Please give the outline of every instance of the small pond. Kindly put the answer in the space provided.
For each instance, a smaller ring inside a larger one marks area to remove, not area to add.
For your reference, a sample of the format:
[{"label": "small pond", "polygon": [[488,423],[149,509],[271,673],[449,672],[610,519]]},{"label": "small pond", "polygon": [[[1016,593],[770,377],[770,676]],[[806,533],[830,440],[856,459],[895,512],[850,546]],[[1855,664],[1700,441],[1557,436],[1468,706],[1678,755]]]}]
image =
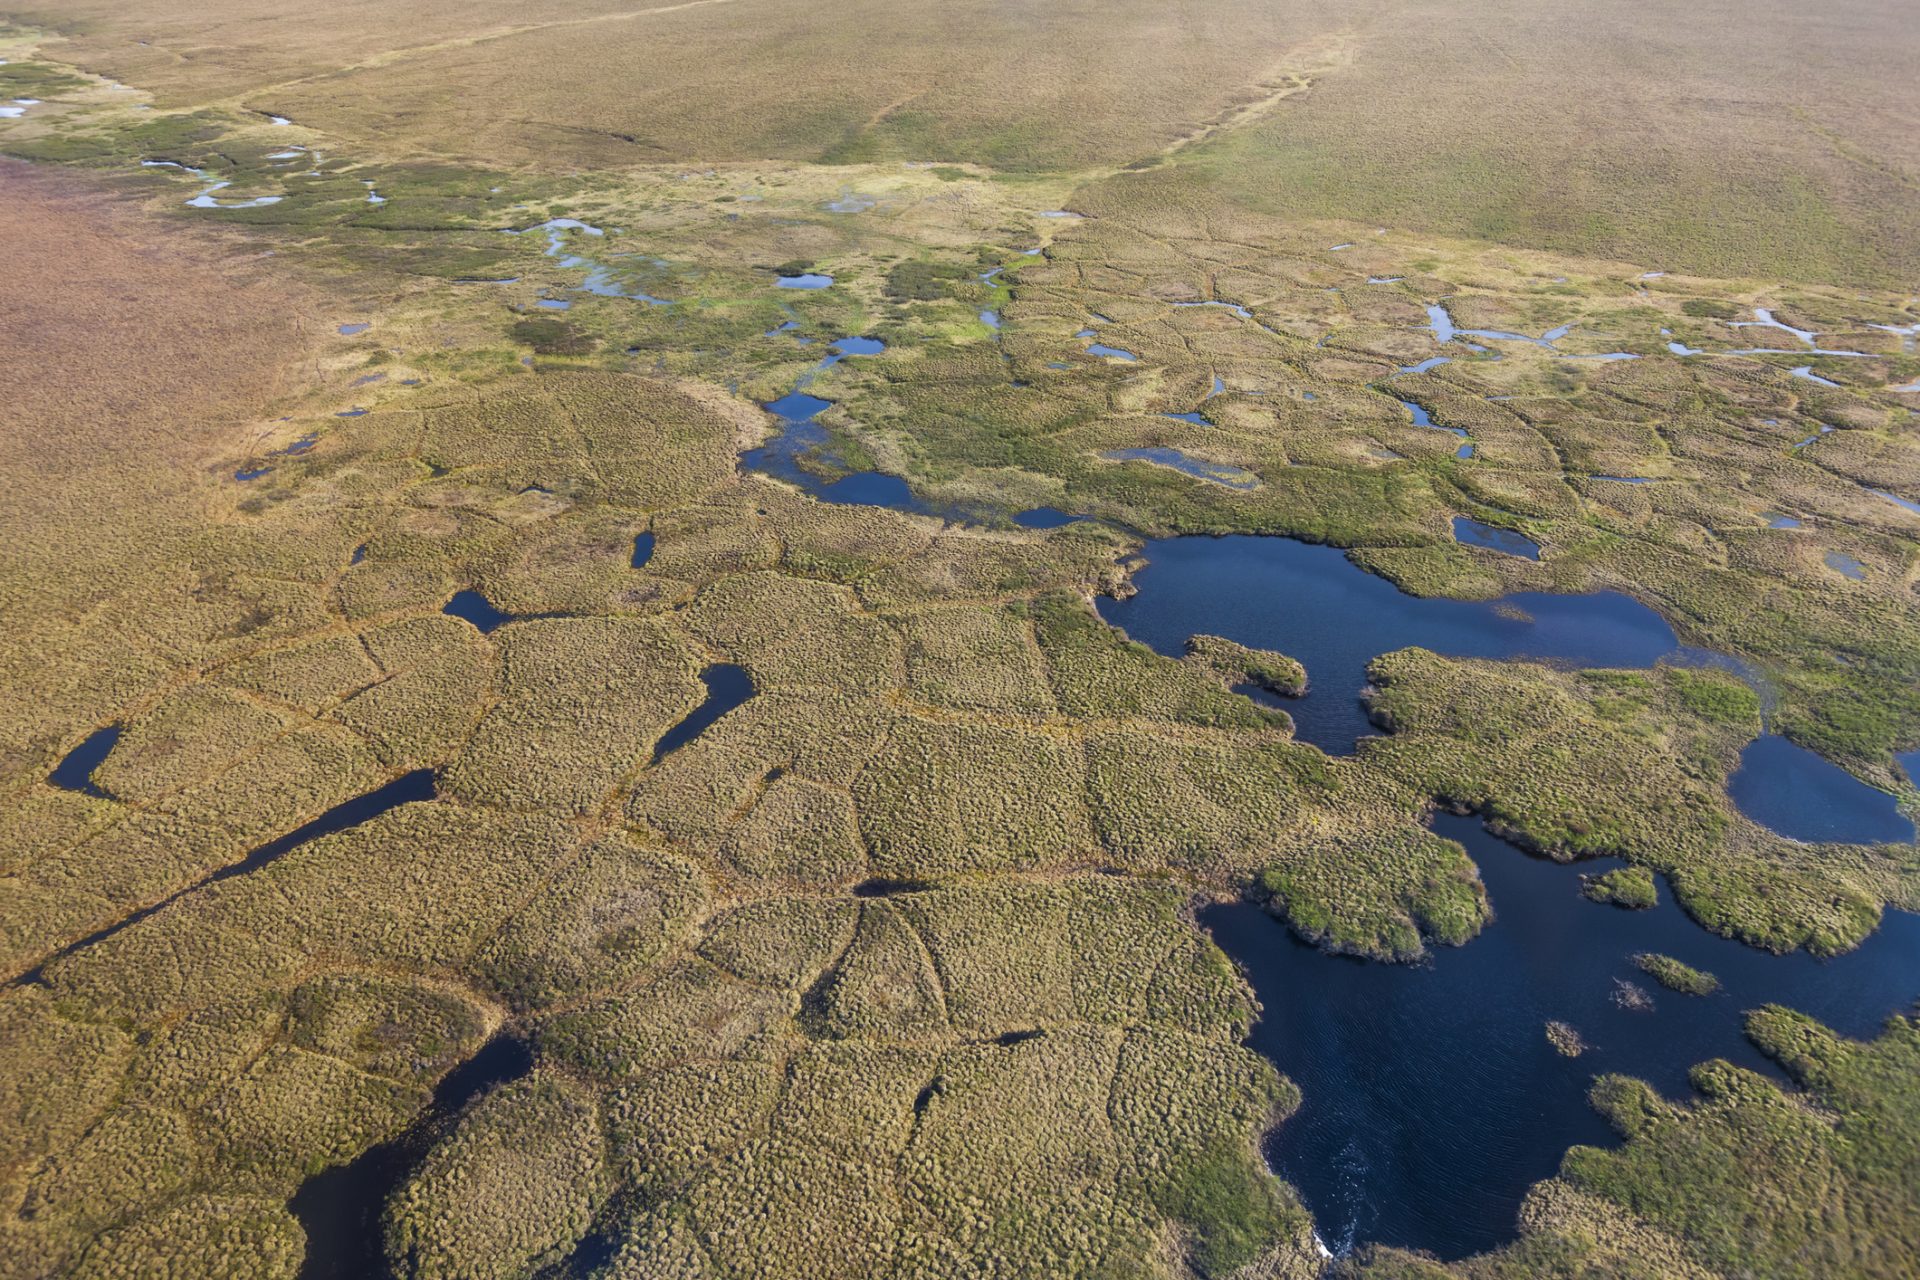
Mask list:
[{"label": "small pond", "polygon": [[1859,581],[1866,579],[1866,566],[1854,557],[1840,551],[1827,551],[1823,558],[1824,564],[1848,579]]},{"label": "small pond", "polygon": [[1728,792],[1743,814],[1780,834],[1804,842],[1836,841],[1853,843],[1912,842],[1916,828],[1898,809],[1896,797],[1872,787],[1818,755],[1777,735],[1764,735],[1743,750],[1740,767],[1728,781]]},{"label": "small pond", "polygon": [[754,696],[756,691],[747,670],[737,664],[711,664],[700,673],[700,678],[708,693],[703,702],[663,734],[656,745],[652,759],[655,764],[669,754],[696,738],[716,721]]},{"label": "small pond", "polygon": [[1016,513],[1012,517],[1013,523],[1023,528],[1041,530],[1056,528],[1089,519],[1087,516],[1071,514],[1052,507],[1038,507]]},{"label": "small pond", "polygon": [[483,594],[475,590],[465,589],[455,594],[443,607],[442,612],[470,623],[483,634],[488,634],[513,619],[513,615],[502,612],[490,603]]},{"label": "small pond", "polygon": [[1455,516],[1452,522],[1452,531],[1457,542],[1537,561],[1540,557],[1541,547],[1531,539],[1515,531],[1494,526],[1463,516]]},{"label": "small pond", "polygon": [[105,760],[119,740],[124,726],[111,724],[95,731],[68,753],[49,774],[48,781],[54,786],[104,799],[110,797],[92,779],[93,774]]}]

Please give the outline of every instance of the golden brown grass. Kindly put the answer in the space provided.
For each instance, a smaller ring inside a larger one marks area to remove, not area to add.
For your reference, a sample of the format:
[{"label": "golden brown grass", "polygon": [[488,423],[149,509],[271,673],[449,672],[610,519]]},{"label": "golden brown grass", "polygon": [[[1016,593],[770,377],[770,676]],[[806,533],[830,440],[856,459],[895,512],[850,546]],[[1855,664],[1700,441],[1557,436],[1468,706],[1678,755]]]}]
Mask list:
[{"label": "golden brown grass", "polygon": [[0,304],[9,320],[0,330],[0,399],[7,407],[0,433],[0,467],[8,475],[8,554],[0,568],[0,680],[10,692],[0,716],[0,776],[59,751],[142,694],[165,667],[152,639],[207,626],[206,590],[183,567],[207,517],[202,497],[215,480],[203,470],[235,447],[252,412],[286,385],[315,338],[320,310],[311,294],[212,243],[168,236],[158,221],[107,197],[83,180],[0,160]]}]

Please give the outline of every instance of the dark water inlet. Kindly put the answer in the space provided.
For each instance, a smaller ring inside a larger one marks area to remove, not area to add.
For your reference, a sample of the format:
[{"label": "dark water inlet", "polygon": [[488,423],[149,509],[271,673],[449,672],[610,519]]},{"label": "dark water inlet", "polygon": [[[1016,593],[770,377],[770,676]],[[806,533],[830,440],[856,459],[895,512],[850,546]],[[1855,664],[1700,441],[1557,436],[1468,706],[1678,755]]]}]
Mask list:
[{"label": "dark water inlet", "polygon": [[699,676],[707,690],[707,698],[683,719],[667,730],[655,747],[651,762],[657,764],[666,756],[697,737],[715,722],[750,699],[756,691],[746,670],[736,664],[713,664],[702,671]]},{"label": "dark water inlet", "polygon": [[812,456],[832,463],[826,432],[814,419],[834,402],[807,393],[815,375],[852,356],[876,356],[886,349],[880,339],[856,336],[833,341],[830,353],[798,380],[793,391],[775,400],[761,406],[781,420],[783,428],[768,444],[742,453],[742,467],[783,480],[822,501],[845,505],[871,505],[920,514],[936,514],[936,508],[917,499],[904,478],[873,471],[857,471],[829,480],[800,465],[801,458]]},{"label": "dark water inlet", "polygon": [[1068,513],[1052,507],[1039,507],[1018,512],[1011,517],[1018,527],[1037,530],[1047,530],[1086,520],[1090,517]]},{"label": "dark water inlet", "polygon": [[[1264,1008],[1248,1042],[1302,1088],[1303,1104],[1265,1143],[1270,1164],[1300,1190],[1327,1245],[1340,1252],[1363,1240],[1428,1249],[1449,1260],[1499,1245],[1514,1235],[1517,1210],[1530,1184],[1555,1173],[1567,1146],[1613,1144],[1617,1139],[1584,1099],[1594,1075],[1617,1071],[1646,1079],[1670,1098],[1690,1097],[1687,1073],[1694,1064],[1716,1057],[1784,1078],[1742,1035],[1743,1012],[1776,1001],[1805,1012],[1849,1036],[1873,1036],[1888,1015],[1908,1009],[1920,991],[1920,916],[1894,912],[1856,952],[1822,963],[1802,953],[1778,957],[1704,931],[1667,898],[1651,911],[1631,912],[1585,901],[1575,869],[1524,854],[1487,833],[1477,819],[1440,815],[1434,830],[1465,845],[1482,872],[1497,919],[1463,948],[1439,948],[1431,964],[1414,968],[1329,956],[1300,941],[1255,905],[1233,904],[1205,909],[1200,921],[1246,972]],[[1669,993],[1639,971],[1630,957],[1646,951],[1669,955],[1719,977],[1724,990],[1706,998]],[[1545,1038],[1549,1019],[1569,1023],[1591,1047],[1576,1060],[1561,1056]],[[1652,992],[1652,1010],[1639,1013],[1615,1003],[1615,981],[1631,981]],[[1613,859],[1580,863],[1591,874],[1622,865]]]},{"label": "dark water inlet", "polygon": [[382,1218],[387,1201],[467,1105],[499,1086],[525,1077],[533,1067],[533,1054],[523,1041],[501,1034],[484,1044],[474,1055],[448,1072],[436,1087],[428,1110],[401,1136],[373,1147],[347,1164],[330,1167],[306,1179],[287,1204],[307,1236],[307,1250],[297,1280],[387,1280],[395,1274],[385,1255]]},{"label": "dark water inlet", "polygon": [[92,780],[92,776],[108,756],[123,732],[123,726],[115,723],[96,730],[67,754],[47,776],[52,785],[103,799],[112,798]]},{"label": "dark water inlet", "polygon": [[[902,512],[960,520],[983,516],[981,511],[939,506],[918,498],[905,478],[876,471],[855,471],[829,480],[800,465],[800,459],[812,456],[832,463],[826,431],[814,419],[834,403],[806,391],[816,373],[849,357],[878,355],[886,349],[882,340],[852,336],[831,343],[832,353],[800,378],[792,392],[760,406],[782,421],[782,431],[766,444],[742,453],[742,468],[781,479],[821,501],[838,504],[876,506]],[[1068,513],[1049,506],[1011,513],[1014,524],[1027,529],[1049,529],[1091,518]],[[1257,483],[1257,478],[1236,468],[1222,468],[1236,479],[1243,476]],[[1166,453],[1178,459],[1177,450]]]},{"label": "dark water inlet", "polygon": [[420,769],[401,776],[372,791],[353,797],[288,833],[253,849],[241,860],[225,865],[161,900],[73,942],[47,956],[17,980],[24,983],[41,982],[45,966],[97,944],[159,912],[186,895],[228,879],[255,871],[298,847],[319,838],[357,826],[404,804],[435,799],[435,775],[431,769]]},{"label": "dark water inlet", "polygon": [[915,499],[909,483],[901,477],[875,472],[855,472],[819,486],[812,495],[828,503],[882,507],[900,511],[929,512],[933,509]]}]

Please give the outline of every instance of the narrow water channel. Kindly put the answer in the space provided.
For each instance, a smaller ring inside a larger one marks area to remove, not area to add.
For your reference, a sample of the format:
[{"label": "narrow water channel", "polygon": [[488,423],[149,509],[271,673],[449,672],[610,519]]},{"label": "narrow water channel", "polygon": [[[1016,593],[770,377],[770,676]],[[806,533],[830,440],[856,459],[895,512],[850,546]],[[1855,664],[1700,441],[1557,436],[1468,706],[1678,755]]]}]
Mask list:
[{"label": "narrow water channel", "polygon": [[400,1136],[371,1148],[350,1162],[328,1168],[306,1179],[287,1206],[307,1234],[307,1251],[296,1280],[387,1280],[395,1274],[384,1251],[383,1214],[387,1203],[437,1139],[446,1133],[465,1107],[493,1089],[528,1075],[533,1065],[533,1054],[524,1041],[502,1034],[487,1042],[470,1058],[446,1073],[436,1088],[429,1108]]},{"label": "narrow water channel", "polygon": [[431,769],[421,769],[404,774],[375,789],[346,800],[286,834],[252,849],[244,858],[224,866],[155,903],[148,905],[55,951],[17,980],[26,983],[40,982],[45,965],[95,945],[144,920],[188,894],[225,880],[255,871],[307,842],[363,824],[401,805],[432,800],[436,795],[435,776]]}]

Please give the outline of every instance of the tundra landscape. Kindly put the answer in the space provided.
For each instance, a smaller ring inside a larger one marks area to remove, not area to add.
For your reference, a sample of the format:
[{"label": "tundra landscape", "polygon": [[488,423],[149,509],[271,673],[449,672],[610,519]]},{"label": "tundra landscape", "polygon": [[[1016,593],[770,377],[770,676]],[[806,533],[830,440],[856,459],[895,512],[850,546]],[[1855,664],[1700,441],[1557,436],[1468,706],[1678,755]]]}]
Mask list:
[{"label": "tundra landscape", "polygon": [[557,0],[553,5],[49,0],[0,20],[0,1011],[0,1279],[535,1280],[1717,1280],[1914,1277],[1920,1250],[1920,167],[1920,27],[1892,0],[1788,4],[1217,0],[1216,4]]}]

